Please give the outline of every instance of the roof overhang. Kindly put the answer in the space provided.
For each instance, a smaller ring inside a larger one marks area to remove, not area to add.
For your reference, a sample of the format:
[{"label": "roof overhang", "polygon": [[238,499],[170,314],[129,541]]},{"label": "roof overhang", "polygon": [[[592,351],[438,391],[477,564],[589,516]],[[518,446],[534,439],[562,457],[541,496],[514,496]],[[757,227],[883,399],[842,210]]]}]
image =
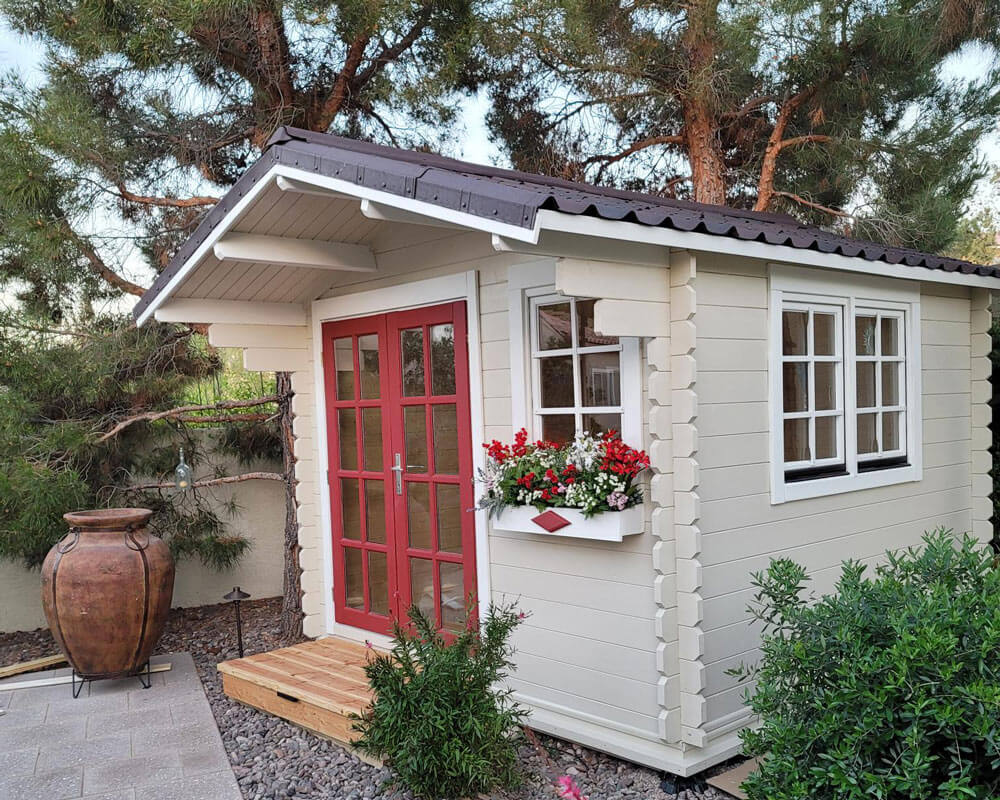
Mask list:
[{"label": "roof overhang", "polygon": [[[141,299],[134,317],[139,327],[152,318],[210,252],[222,258],[231,252],[234,258],[247,246],[259,248],[266,244],[263,237],[252,234],[230,232],[260,195],[274,185],[283,191],[359,200],[359,211],[369,219],[485,232],[509,241],[518,241],[529,245],[537,243],[539,235],[538,225],[527,228],[356,184],[337,178],[321,175],[279,163],[271,166],[265,174],[257,178],[207,231],[193,252],[164,272],[156,283]],[[285,262],[296,251],[302,250],[302,261],[296,263],[312,268],[354,271],[374,271],[374,263],[368,264],[355,244],[281,239],[285,237],[270,237],[287,252],[284,258],[276,254],[254,259],[276,264]],[[353,262],[337,264],[337,251],[350,253]]]},{"label": "roof overhang", "polygon": [[[277,134],[274,142],[213,208],[132,311],[138,326],[146,323],[173,297],[211,302],[214,296],[201,296],[198,282],[180,289],[204,263],[255,261],[258,269],[293,267],[318,286],[329,271],[377,271],[376,258],[365,243],[267,235],[267,215],[252,222],[243,219],[266,191],[286,197],[309,195],[356,205],[355,212],[370,221],[451,228],[490,234],[495,250],[536,255],[580,257],[618,262],[666,264],[669,250],[678,249],[736,255],[769,261],[936,283],[1000,289],[1000,273],[995,269],[849,239],[798,225],[794,220],[716,207],[703,207],[625,193],[458,162],[434,156],[316,135],[283,138]],[[234,299],[215,296],[216,302]],[[269,298],[286,303],[291,298]]]}]

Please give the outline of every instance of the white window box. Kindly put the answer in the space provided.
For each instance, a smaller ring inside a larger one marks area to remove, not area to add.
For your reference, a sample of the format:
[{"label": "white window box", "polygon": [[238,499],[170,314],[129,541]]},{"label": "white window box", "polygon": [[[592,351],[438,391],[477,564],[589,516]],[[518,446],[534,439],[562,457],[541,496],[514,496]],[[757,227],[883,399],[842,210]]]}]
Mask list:
[{"label": "white window box", "polygon": [[[508,507],[493,522],[494,529],[500,530],[585,539],[621,542],[624,536],[642,533],[644,529],[644,507],[640,504],[621,511],[609,511],[596,514],[588,519],[581,510],[569,508],[548,509],[540,513],[534,506]],[[544,514],[556,514],[569,524],[550,530],[534,520]]]}]

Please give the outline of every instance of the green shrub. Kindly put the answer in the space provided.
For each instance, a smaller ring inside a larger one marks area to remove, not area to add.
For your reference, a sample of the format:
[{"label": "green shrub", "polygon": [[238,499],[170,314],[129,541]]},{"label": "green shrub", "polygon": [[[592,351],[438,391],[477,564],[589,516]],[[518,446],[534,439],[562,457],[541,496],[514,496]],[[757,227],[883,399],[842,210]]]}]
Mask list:
[{"label": "green shrub", "polygon": [[939,530],[924,536],[924,547],[890,555],[868,578],[864,565],[845,561],[835,594],[807,603],[802,596],[808,578],[804,569],[789,560],[775,560],[767,572],[753,576],[758,592],[753,613],[764,623],[761,663],[754,670],[736,670],[743,677],[754,677],[758,683],[747,699],[762,725],[742,734],[746,754],[764,757],[763,764],[744,786],[751,800],[967,799],[1000,797],[1000,577],[991,552],[969,536],[958,542],[949,531]]},{"label": "green shrub", "polygon": [[491,607],[480,627],[470,626],[448,642],[415,606],[408,611],[411,626],[395,626],[393,647],[389,653],[375,655],[365,670],[376,697],[373,704],[354,726],[362,735],[353,743],[362,751],[386,760],[400,782],[414,793],[429,798],[472,796],[518,785],[521,779],[517,750],[524,713],[510,697],[511,692],[499,685],[512,667],[510,635],[524,617],[513,606]]}]

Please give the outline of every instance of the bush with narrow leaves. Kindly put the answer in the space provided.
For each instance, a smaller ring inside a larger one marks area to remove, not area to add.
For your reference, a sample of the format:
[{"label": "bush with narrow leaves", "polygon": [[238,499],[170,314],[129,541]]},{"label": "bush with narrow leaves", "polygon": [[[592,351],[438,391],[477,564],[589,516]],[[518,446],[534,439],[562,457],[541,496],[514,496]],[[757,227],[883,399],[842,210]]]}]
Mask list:
[{"label": "bush with narrow leaves", "polygon": [[435,624],[414,606],[408,612],[411,623],[405,627],[396,624],[391,652],[372,656],[365,670],[376,697],[372,705],[354,725],[360,736],[353,744],[362,751],[385,760],[400,783],[418,795],[428,798],[449,798],[487,794],[497,789],[517,787],[521,780],[517,750],[524,713],[501,684],[512,668],[510,635],[524,617],[512,606],[493,606],[479,626],[467,625],[460,634],[447,638],[435,629]]},{"label": "bush with narrow leaves", "polygon": [[950,531],[940,530],[924,536],[924,546],[892,554],[870,574],[860,563],[845,562],[835,593],[810,602],[803,596],[808,576],[803,568],[788,560],[775,560],[767,572],[753,576],[758,593],[753,613],[764,623],[761,662],[755,670],[743,668],[735,673],[757,679],[748,703],[760,719],[760,727],[743,732],[745,753],[763,758],[761,768],[743,785],[751,800],[933,800],[983,800],[1000,797],[1000,577],[991,551],[969,537],[957,541]]}]

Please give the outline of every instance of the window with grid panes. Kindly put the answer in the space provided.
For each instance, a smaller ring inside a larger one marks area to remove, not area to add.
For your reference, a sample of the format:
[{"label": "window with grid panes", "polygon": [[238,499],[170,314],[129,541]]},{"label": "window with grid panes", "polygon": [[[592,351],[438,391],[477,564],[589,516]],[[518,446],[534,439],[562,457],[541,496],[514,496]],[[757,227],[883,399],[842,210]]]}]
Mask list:
[{"label": "window with grid panes", "polygon": [[612,429],[621,432],[623,413],[621,382],[622,344],[618,337],[598,334],[594,328],[594,300],[548,296],[531,298],[531,317],[532,396],[536,435],[548,441],[567,442],[578,432],[601,433]]},{"label": "window with grid panes", "polygon": [[807,279],[784,278],[771,284],[778,314],[772,329],[779,340],[770,358],[776,375],[772,384],[773,453],[776,460],[771,491],[777,502],[917,479],[919,472],[919,394],[911,387],[919,370],[917,330],[911,316],[919,313],[919,295],[894,291],[886,301],[876,300],[861,286],[833,286],[827,281],[823,287],[848,289],[844,297],[807,292],[814,285]]}]

